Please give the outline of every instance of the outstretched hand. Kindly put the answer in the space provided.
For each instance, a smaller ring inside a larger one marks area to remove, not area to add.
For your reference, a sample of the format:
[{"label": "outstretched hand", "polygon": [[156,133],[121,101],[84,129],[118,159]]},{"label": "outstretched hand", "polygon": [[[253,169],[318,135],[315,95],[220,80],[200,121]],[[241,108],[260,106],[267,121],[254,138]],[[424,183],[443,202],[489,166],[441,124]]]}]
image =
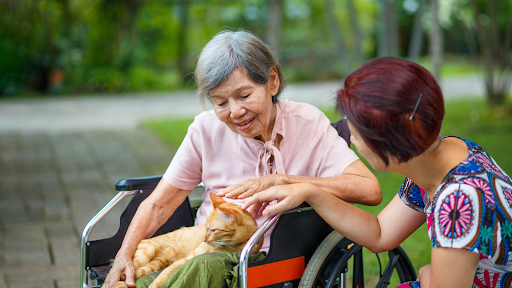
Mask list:
[{"label": "outstretched hand", "polygon": [[[254,216],[258,214],[268,217],[276,215],[280,213],[294,208],[298,206],[308,199],[312,191],[319,189],[316,185],[305,183],[295,184],[274,186],[266,190],[253,195],[243,204],[242,208],[248,210]],[[269,205],[267,204],[273,201],[277,201],[277,203],[273,205]]]},{"label": "outstretched hand", "polygon": [[134,274],[135,269],[134,268],[133,263],[131,258],[123,257],[116,257],[116,258],[109,273],[106,278],[104,283],[102,287],[109,288],[114,287],[118,281],[124,281],[128,287],[135,287]]},{"label": "outstretched hand", "polygon": [[289,180],[287,175],[281,174],[273,174],[267,175],[261,177],[244,180],[234,185],[229,186],[218,193],[218,195],[222,197],[226,197],[236,199],[243,199],[270,188],[277,185],[289,184]]}]

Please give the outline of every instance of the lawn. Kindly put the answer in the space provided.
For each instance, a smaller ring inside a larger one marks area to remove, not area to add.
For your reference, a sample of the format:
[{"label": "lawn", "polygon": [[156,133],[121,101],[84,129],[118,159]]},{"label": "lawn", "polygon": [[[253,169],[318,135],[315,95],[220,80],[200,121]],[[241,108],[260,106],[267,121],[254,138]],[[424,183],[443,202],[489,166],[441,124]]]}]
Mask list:
[{"label": "lawn", "polygon": [[[475,141],[485,149],[510,176],[512,172],[512,115],[506,114],[505,109],[489,109],[482,100],[472,100],[447,101],[446,106],[446,113],[441,132],[442,136],[454,135]],[[188,126],[193,121],[193,117],[187,118],[154,119],[145,122],[144,125],[172,147],[177,148],[186,134]],[[403,245],[416,269],[416,270],[430,262],[430,242],[427,236],[426,225],[424,225],[405,241]],[[384,199],[380,205],[373,207],[359,206],[376,215],[395,195],[402,182],[404,177],[395,173],[373,171],[377,177],[383,190]],[[365,272],[378,271],[378,265],[374,256],[369,252],[364,254],[366,259]],[[322,108],[327,115],[333,122],[341,117],[335,113],[333,108]],[[376,285],[368,282],[368,288]],[[389,286],[394,287],[395,283]]]}]

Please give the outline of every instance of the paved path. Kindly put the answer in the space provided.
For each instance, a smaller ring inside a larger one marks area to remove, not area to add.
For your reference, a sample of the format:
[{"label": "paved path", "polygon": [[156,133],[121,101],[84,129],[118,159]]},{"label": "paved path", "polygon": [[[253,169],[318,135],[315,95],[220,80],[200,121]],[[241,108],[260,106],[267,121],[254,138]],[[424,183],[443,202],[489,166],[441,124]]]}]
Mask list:
[{"label": "paved path", "polygon": [[[174,152],[160,142],[152,135],[142,129],[112,131],[103,130],[57,134],[39,133],[26,134],[4,133],[0,135],[0,287],[20,288],[43,287],[55,288],[78,287],[80,274],[80,236],[86,224],[115,194],[113,187],[118,180],[128,177],[163,174]],[[109,237],[117,230],[119,216],[106,218],[93,232],[91,240]],[[120,216],[121,207],[112,212]]]},{"label": "paved path", "polygon": [[[54,133],[80,131],[88,131],[108,128],[116,130],[121,129],[133,129],[139,126],[141,120],[151,117],[157,117],[173,115],[195,115],[205,110],[193,91],[182,91],[184,92],[141,94],[130,94],[102,96],[85,96],[65,98],[66,97],[38,99],[4,100],[0,101],[0,132],[14,132],[18,133],[45,132]],[[289,85],[283,92],[280,98],[309,103],[318,106],[333,106],[336,91],[341,86],[341,82],[326,82],[324,83],[306,83]],[[440,81],[446,99],[453,99],[470,96],[479,97],[484,94],[483,81],[476,76]]]},{"label": "paved path", "polygon": [[[85,224],[115,195],[114,184],[121,178],[163,174],[174,152],[145,130],[139,127],[140,121],[146,118],[176,115],[194,115],[204,110],[193,92],[178,92],[171,95],[164,93],[149,95],[144,94],[99,96],[13,100],[0,100],[0,288],[44,288],[78,287],[80,271],[80,237]],[[331,105],[334,93],[340,84],[332,82],[289,85],[281,97],[322,106]],[[443,86],[447,98],[482,94],[483,88],[477,79],[450,80],[450,86]],[[117,230],[118,220],[117,216],[106,218],[93,232],[92,239],[109,237]],[[120,208],[112,212],[116,215],[120,215]]]}]

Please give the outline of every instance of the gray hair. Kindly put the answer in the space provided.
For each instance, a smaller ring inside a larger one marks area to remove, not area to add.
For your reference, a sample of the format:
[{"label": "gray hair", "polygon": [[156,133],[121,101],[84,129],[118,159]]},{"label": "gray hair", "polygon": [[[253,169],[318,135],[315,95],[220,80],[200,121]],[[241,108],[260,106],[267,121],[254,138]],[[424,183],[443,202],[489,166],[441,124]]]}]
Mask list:
[{"label": "gray hair", "polygon": [[275,66],[280,82],[279,90],[276,95],[271,98],[275,104],[279,95],[286,85],[276,56],[271,48],[251,33],[244,31],[222,31],[211,39],[203,49],[199,57],[195,72],[195,79],[198,86],[200,99],[204,102],[205,99],[210,99],[209,95],[212,90],[228,78],[234,70],[241,69],[245,69],[253,82],[259,84],[266,84],[269,80],[269,69]]}]

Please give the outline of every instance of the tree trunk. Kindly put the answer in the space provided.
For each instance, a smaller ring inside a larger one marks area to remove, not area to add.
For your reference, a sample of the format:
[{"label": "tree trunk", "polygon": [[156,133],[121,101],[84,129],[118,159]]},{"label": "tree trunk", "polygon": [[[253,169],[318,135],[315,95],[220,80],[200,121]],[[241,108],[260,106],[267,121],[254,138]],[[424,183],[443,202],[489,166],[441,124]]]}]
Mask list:
[{"label": "tree trunk", "polygon": [[423,34],[422,23],[426,2],[426,0],[420,0],[419,7],[415,14],[414,19],[413,27],[412,29],[408,52],[408,59],[412,61],[417,61],[419,57],[423,40]]},{"label": "tree trunk", "polygon": [[335,43],[335,52],[339,61],[340,61],[342,73],[346,76],[350,73],[350,69],[351,65],[348,59],[348,55],[342,32],[341,32],[337,18],[335,14],[334,6],[332,0],[325,0],[329,25],[331,28],[331,33]]},{"label": "tree trunk", "polygon": [[440,79],[440,66],[442,58],[442,35],[441,29],[439,24],[438,11],[438,0],[431,0],[432,26],[430,36],[430,55],[432,67],[433,75],[438,82]]},{"label": "tree trunk", "polygon": [[279,49],[281,42],[281,32],[283,8],[283,0],[266,0],[269,8],[269,16],[266,33],[266,44],[272,47],[277,51]]},{"label": "tree trunk", "polygon": [[[478,4],[476,0],[471,0],[470,3],[474,17],[480,42],[481,59],[485,68],[485,80],[488,102],[493,106],[504,105],[512,80],[512,62],[508,54],[512,47],[512,20],[508,17],[508,23],[505,24],[503,37],[502,38],[500,24],[498,20],[500,16],[498,5],[499,0],[490,0],[485,3],[485,11],[480,11]],[[486,26],[481,22],[480,13],[488,15],[489,22]],[[510,12],[506,10],[504,13]]]},{"label": "tree trunk", "polygon": [[394,0],[381,0],[380,22],[378,56],[398,56],[398,30],[396,10]]},{"label": "tree trunk", "polygon": [[[180,73],[183,77],[188,77],[186,76],[192,77],[188,70],[187,61],[188,57],[187,56],[188,52],[187,51],[187,38],[188,18],[189,20],[188,13],[188,0],[183,0],[178,2],[176,8],[179,16],[180,22],[180,27],[178,31],[178,37],[177,42],[178,48],[178,59],[177,66]],[[191,79],[185,79],[186,82]]]},{"label": "tree trunk", "polygon": [[354,0],[346,0],[347,7],[347,11],[349,15],[349,18],[353,32],[354,32],[356,48],[355,46],[355,56],[357,63],[355,63],[357,67],[361,65],[365,62],[365,58],[363,53],[362,40],[363,38],[360,29],[357,11],[356,11],[354,3]]},{"label": "tree trunk", "polygon": [[478,56],[478,50],[476,42],[473,34],[466,23],[463,19],[459,19],[458,22],[461,29],[462,30],[465,41],[468,48],[468,51],[471,57],[476,59]]}]

